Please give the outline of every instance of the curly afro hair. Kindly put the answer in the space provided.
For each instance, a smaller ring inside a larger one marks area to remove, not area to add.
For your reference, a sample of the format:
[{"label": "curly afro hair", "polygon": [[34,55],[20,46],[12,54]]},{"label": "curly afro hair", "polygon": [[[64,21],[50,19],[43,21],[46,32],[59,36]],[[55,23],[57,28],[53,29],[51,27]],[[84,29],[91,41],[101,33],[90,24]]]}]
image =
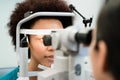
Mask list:
[{"label": "curly afro hair", "polygon": [[[16,27],[19,21],[23,19],[24,18],[24,14],[29,11],[32,11],[33,13],[38,12],[71,12],[70,8],[69,7],[65,1],[61,0],[26,0],[20,3],[17,3],[16,6],[15,10],[13,12],[10,17],[10,21],[8,22],[9,32],[9,33],[12,38],[13,45],[16,47]],[[68,26],[72,25],[72,18],[70,17],[65,18],[55,17],[58,19],[62,22],[64,28]],[[31,28],[31,25],[37,20],[39,19],[37,18],[38,19],[34,19],[28,22],[23,25],[22,26],[22,27],[27,28]],[[20,36],[21,38],[23,37],[21,36]]]}]

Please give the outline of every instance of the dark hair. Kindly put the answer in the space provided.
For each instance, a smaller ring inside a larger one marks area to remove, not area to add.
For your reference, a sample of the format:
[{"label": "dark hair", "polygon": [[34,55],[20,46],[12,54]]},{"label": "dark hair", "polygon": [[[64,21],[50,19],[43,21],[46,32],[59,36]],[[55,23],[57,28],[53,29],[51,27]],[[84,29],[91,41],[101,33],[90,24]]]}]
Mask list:
[{"label": "dark hair", "polygon": [[120,80],[120,0],[110,0],[102,9],[100,13],[98,18],[97,29],[97,44],[100,40],[104,40],[107,46],[107,54],[106,59],[107,71],[108,71],[114,76],[115,80]]},{"label": "dark hair", "polygon": [[[69,7],[65,1],[61,0],[26,0],[20,3],[17,3],[17,5],[10,18],[10,19],[9,23],[8,21],[9,33],[12,38],[13,45],[16,47],[16,27],[19,21],[23,19],[24,18],[24,14],[29,11],[32,11],[33,13],[38,12],[71,12],[71,9],[70,11]],[[53,16],[49,17],[52,18],[59,19],[62,23],[64,28],[68,26],[72,25],[72,18],[70,17],[51,17]],[[34,24],[35,21],[43,17],[38,17],[40,18],[36,18],[31,20],[27,22],[22,25],[22,28],[31,28],[32,24]],[[20,36],[21,39],[23,36]],[[46,18],[48,18],[47,16]]]}]

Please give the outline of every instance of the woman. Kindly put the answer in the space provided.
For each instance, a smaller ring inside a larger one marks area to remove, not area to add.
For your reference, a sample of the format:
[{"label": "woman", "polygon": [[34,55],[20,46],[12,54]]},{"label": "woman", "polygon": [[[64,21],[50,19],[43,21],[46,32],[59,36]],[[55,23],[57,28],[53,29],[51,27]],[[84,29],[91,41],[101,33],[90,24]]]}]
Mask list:
[{"label": "woman", "polygon": [[[10,20],[8,24],[9,28],[9,33],[12,38],[13,45],[16,47],[16,27],[19,21],[25,18],[25,16],[24,16],[27,12],[32,11],[32,13],[41,12],[71,12],[71,9],[70,11],[69,7],[65,1],[61,0],[26,0],[22,2],[17,4],[17,5],[10,18]],[[30,61],[28,65],[28,70],[31,71],[40,71],[43,69],[38,68],[39,63],[40,64],[49,67],[51,67],[51,64],[53,64],[54,54],[54,49],[50,46],[44,46],[43,41],[43,39],[42,39],[44,35],[29,35],[28,37],[29,41],[28,45],[29,49],[30,56],[29,54]],[[30,20],[22,25],[22,28],[27,29],[62,29],[67,27],[68,26],[72,25],[72,17],[55,17],[51,16],[47,17],[48,16],[44,16],[40,17],[34,18]],[[33,80],[35,79],[36,80],[36,77],[29,78]],[[20,35],[21,40],[23,37],[23,35]]]}]

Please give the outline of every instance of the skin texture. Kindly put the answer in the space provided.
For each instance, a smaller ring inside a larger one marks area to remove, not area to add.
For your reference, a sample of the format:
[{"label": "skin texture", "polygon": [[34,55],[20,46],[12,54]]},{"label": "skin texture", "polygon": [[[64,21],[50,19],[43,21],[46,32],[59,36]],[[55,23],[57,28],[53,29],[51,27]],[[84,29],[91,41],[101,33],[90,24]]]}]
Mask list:
[{"label": "skin texture", "polygon": [[[29,71],[40,71],[42,70],[38,68],[38,64],[40,64],[48,67],[52,66],[50,65],[53,64],[54,60],[54,48],[53,50],[52,46],[44,46],[43,41],[43,39],[42,39],[44,35],[30,35],[29,48],[30,48],[31,58],[29,65],[28,63],[29,68],[28,66]],[[60,21],[56,19],[38,19],[40,20],[36,21],[32,27],[32,29],[63,29],[62,23]],[[31,77],[30,80],[35,80],[38,78],[34,77]]]},{"label": "skin texture", "polygon": [[107,50],[106,43],[102,40],[98,42],[98,49],[95,49],[96,41],[96,34],[97,30],[96,27],[93,31],[92,36],[92,41],[90,47],[90,55],[93,69],[93,73],[95,78],[95,80],[114,80],[112,76],[109,72],[109,71],[106,70],[106,62]]},{"label": "skin texture", "polygon": [[[43,39],[42,39],[44,35],[31,35],[30,38],[29,47],[31,51],[30,50],[31,54],[31,60],[29,64],[30,65],[29,68],[30,71],[34,70],[38,70],[37,69],[38,64],[42,64],[42,65],[50,67],[53,62],[54,54],[54,48],[53,50],[52,46],[44,46],[43,41]],[[41,19],[37,21],[36,21],[34,25],[33,24],[32,29],[61,29],[63,28],[62,24],[59,20],[55,19]]]}]

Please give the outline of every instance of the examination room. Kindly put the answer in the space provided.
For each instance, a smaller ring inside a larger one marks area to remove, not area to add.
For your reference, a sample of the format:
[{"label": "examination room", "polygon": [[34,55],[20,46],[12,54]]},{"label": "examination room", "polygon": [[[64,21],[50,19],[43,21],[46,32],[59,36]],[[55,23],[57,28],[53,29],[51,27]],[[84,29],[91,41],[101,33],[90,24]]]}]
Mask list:
[{"label": "examination room", "polygon": [[120,80],[120,53],[119,55],[120,46],[119,48],[120,42],[120,24],[119,20],[120,16],[120,0],[1,0],[0,7],[1,12],[0,15],[0,22],[1,26],[0,37],[0,80]]}]

